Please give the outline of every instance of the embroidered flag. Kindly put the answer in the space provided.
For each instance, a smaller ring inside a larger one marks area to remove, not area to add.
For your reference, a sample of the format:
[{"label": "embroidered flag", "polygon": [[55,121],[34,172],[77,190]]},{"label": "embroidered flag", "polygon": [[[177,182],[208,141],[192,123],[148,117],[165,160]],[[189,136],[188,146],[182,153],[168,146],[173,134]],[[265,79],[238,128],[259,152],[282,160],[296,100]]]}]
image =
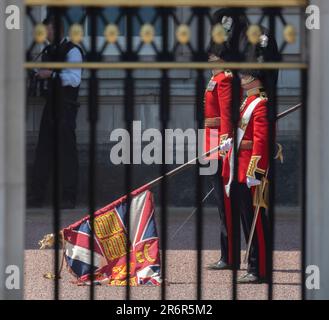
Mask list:
[{"label": "embroidered flag", "polygon": [[152,193],[148,190],[141,192],[137,190],[132,197],[130,207],[130,230],[129,234],[130,260],[129,262],[130,268],[129,272],[130,276],[127,276],[127,263],[126,258],[127,238],[126,217],[128,209],[127,202],[127,195],[97,211],[94,216],[94,267],[91,271],[90,248],[90,242],[91,232],[89,216],[71,225],[63,230],[63,235],[65,244],[64,251],[65,258],[69,269],[77,278],[79,284],[90,284],[90,275],[93,271],[95,284],[103,284],[123,286],[127,284],[128,278],[131,286],[143,285],[145,284],[158,285],[161,283],[160,270],[159,239],[157,233],[154,215],[154,206]]}]

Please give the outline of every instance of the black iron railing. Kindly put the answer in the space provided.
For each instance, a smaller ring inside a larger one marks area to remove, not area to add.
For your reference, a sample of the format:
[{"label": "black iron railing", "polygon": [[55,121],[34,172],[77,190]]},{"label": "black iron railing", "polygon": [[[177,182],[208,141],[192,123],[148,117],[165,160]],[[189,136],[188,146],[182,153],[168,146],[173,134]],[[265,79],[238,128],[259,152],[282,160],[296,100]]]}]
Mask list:
[{"label": "black iron railing", "polygon": [[[94,213],[96,208],[96,161],[99,82],[98,71],[102,69],[116,69],[125,70],[124,89],[124,112],[127,131],[131,133],[134,116],[135,90],[134,70],[161,69],[160,86],[160,111],[161,129],[163,136],[172,115],[172,105],[170,100],[171,84],[169,69],[192,69],[197,70],[195,82],[195,100],[197,127],[202,130],[204,121],[203,110],[203,98],[205,83],[204,70],[214,68],[207,63],[206,44],[207,25],[211,25],[211,8],[222,6],[241,7],[255,7],[264,8],[257,24],[262,24],[265,18],[269,20],[269,35],[275,38],[277,18],[286,25],[280,6],[305,7],[306,1],[291,0],[277,1],[232,1],[189,1],[185,0],[149,1],[118,1],[94,0],[90,1],[26,0],[28,18],[35,27],[40,23],[32,15],[33,6],[46,5],[56,18],[56,42],[60,41],[59,29],[60,19],[64,19],[70,25],[76,23],[83,27],[85,21],[88,17],[90,34],[88,46],[82,45],[86,53],[86,61],[77,65],[56,61],[44,63],[33,61],[34,52],[38,43],[34,40],[27,50],[25,68],[30,69],[43,67],[58,70],[68,68],[81,68],[89,70],[88,116],[89,124],[89,187],[88,191],[91,228],[94,233]],[[303,150],[301,154],[306,155],[306,125],[307,61],[286,62],[283,58],[282,62],[248,63],[241,61],[217,64],[219,67],[234,70],[235,76],[239,70],[254,68],[266,69],[270,72],[279,69],[301,70],[301,102],[303,106],[301,126]],[[161,43],[150,42],[156,53],[147,63],[140,55],[140,50],[145,45],[142,34],[138,44],[134,43],[133,20],[137,19],[141,24],[145,22],[138,12],[138,8],[144,6],[156,6],[156,13],[150,24],[160,21]],[[59,190],[60,186],[59,173],[58,124],[55,120],[54,144],[53,153],[55,166],[53,174],[53,206],[55,245],[55,287],[54,298],[59,300],[59,237],[60,225]],[[195,201],[197,209],[196,220],[197,274],[196,299],[202,299],[202,268],[203,230],[202,191],[203,179],[199,173],[199,163],[196,167],[196,186]],[[166,177],[161,182],[161,220],[162,278],[167,279],[167,233],[168,229],[167,190]],[[275,177],[274,166],[275,145],[270,143],[270,169],[268,177],[270,181],[268,214],[270,222],[270,238],[269,249],[273,254],[275,235]],[[98,21],[103,21],[104,28],[110,24],[119,25],[123,20],[125,25],[124,46],[104,40],[102,45],[97,44]],[[233,217],[233,239],[234,265],[232,281],[232,298],[237,300],[237,257],[240,253],[236,235],[240,226],[239,218],[235,211],[236,204],[232,203]],[[302,298],[305,298],[304,284],[306,223],[305,202],[305,177],[306,159],[304,156],[301,174],[303,178],[302,209]],[[269,105],[270,141],[275,141],[275,126],[277,111],[277,88],[274,84],[268,88]],[[176,28],[183,23],[191,30],[192,22],[196,22],[190,36],[190,40],[182,44],[179,38],[175,39],[169,27],[171,20]],[[236,75],[233,86],[233,100],[232,105],[234,126],[238,126],[240,103],[240,82]],[[73,21],[66,12],[70,6],[82,6],[86,9],[83,18],[78,21]],[[268,298],[273,299],[273,255],[269,255],[267,266],[269,275]],[[117,5],[121,10],[115,21],[110,21],[103,13],[103,8]],[[125,190],[128,195],[132,190],[132,165],[125,165]],[[189,17],[181,21],[177,15],[175,6],[180,5],[192,7]],[[114,61],[105,56],[105,49],[111,45],[116,46],[119,52]],[[54,119],[58,118],[56,104],[61,97],[57,95],[55,88],[52,107]],[[160,171],[163,175],[168,171],[165,162],[165,143],[162,147],[163,164]],[[183,59],[177,59],[179,46],[184,46],[187,51]],[[93,237],[90,237],[91,260],[92,270],[94,265]],[[161,298],[167,299],[166,282],[162,281]],[[127,275],[129,275],[129,241],[127,241]],[[91,277],[90,299],[94,299],[94,285]],[[126,298],[130,300],[130,284],[127,280]],[[284,41],[279,47],[282,55],[288,43]],[[235,161],[235,175],[232,188],[237,181],[237,161]],[[130,228],[129,214],[126,214],[127,220],[128,240]],[[131,143],[130,155],[134,149]],[[128,213],[130,202],[130,198],[128,204]],[[59,77],[56,83],[59,85]],[[305,51],[306,47],[300,48]]]}]

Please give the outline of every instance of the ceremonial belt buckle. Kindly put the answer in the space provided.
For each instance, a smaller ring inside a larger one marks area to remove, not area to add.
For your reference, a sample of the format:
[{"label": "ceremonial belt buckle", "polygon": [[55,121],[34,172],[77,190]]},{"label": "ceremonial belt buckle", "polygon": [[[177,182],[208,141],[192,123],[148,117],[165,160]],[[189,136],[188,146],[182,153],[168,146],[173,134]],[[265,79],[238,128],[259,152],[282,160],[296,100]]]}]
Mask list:
[{"label": "ceremonial belt buckle", "polygon": [[253,141],[249,140],[242,140],[240,145],[240,149],[245,150],[252,150],[253,146]]},{"label": "ceremonial belt buckle", "polygon": [[221,121],[220,117],[214,117],[212,118],[205,118],[205,122],[204,123],[205,127],[212,128],[219,128],[220,126],[220,119]]}]

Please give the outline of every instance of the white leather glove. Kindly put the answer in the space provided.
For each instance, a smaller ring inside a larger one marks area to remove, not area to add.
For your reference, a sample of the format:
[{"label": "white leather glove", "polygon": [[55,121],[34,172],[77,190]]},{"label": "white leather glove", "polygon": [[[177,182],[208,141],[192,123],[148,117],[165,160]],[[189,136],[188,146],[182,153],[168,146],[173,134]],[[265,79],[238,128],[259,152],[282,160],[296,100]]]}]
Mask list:
[{"label": "white leather glove", "polygon": [[247,177],[246,179],[246,183],[249,189],[250,188],[254,186],[260,185],[261,183],[261,181],[257,179],[251,177]]},{"label": "white leather glove", "polygon": [[232,138],[229,138],[227,139],[221,143],[220,148],[221,151],[227,152],[231,149],[232,143]]}]

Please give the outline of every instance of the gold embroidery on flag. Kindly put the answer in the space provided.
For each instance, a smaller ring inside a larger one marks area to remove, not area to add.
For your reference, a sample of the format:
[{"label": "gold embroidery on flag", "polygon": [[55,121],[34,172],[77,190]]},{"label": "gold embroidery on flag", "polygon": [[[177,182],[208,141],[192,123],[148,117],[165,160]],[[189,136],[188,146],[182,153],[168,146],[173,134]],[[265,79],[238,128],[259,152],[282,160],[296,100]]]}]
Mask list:
[{"label": "gold embroidery on flag", "polygon": [[155,262],[156,260],[156,259],[151,257],[149,254],[149,247],[152,245],[148,244],[145,244],[144,249],[144,255],[148,262]]},{"label": "gold embroidery on flag", "polygon": [[96,235],[99,239],[103,239],[113,235],[122,231],[122,227],[121,227],[116,214],[114,211],[109,211],[109,212],[105,214],[95,218],[95,224],[94,222],[95,232]]},{"label": "gold embroidery on flag", "polygon": [[103,245],[105,255],[108,259],[112,261],[113,260],[121,257],[125,255],[126,255],[126,236],[123,232],[118,234],[117,234],[106,239],[101,241],[102,247]]}]

